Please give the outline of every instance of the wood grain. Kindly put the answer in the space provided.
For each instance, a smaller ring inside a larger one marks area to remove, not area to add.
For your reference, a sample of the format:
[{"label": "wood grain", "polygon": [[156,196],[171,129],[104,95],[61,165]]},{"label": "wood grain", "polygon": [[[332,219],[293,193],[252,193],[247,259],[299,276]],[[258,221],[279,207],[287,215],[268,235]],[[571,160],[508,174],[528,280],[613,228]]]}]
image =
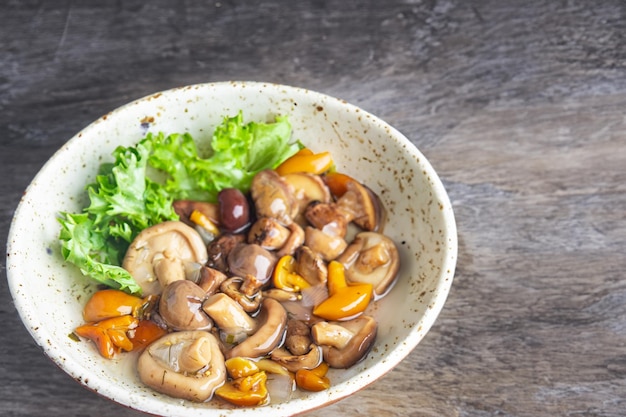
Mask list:
[{"label": "wood grain", "polygon": [[[239,79],[277,82],[310,88],[343,98],[385,119],[408,136],[429,159],[442,178],[453,202],[459,230],[459,261],[454,285],[442,314],[423,342],[393,371],[360,393],[309,416],[621,416],[626,408],[626,154],[626,5],[620,0],[596,2],[569,1],[425,0],[355,1],[323,0],[295,2],[271,0],[260,3],[227,0],[211,2],[126,1],[122,2],[18,1],[0,1],[0,235],[6,236],[21,194],[41,166],[64,142],[96,118],[126,102],[163,89],[199,82]],[[141,415],[90,393],[53,365],[34,344],[13,307],[6,281],[6,262],[2,256],[0,288],[0,377],[0,414],[7,416],[136,416]]]}]

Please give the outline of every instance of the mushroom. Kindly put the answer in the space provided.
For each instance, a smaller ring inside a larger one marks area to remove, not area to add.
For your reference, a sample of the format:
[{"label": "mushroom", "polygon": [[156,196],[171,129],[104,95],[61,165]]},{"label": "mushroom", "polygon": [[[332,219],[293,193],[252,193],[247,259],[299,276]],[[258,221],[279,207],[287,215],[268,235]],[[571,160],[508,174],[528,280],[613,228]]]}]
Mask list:
[{"label": "mushroom", "polygon": [[252,181],[250,191],[256,210],[257,217],[270,217],[278,220],[281,224],[286,225],[290,224],[297,213],[298,209],[298,205],[291,187],[273,170],[263,170],[256,174]]},{"label": "mushroom", "polygon": [[245,242],[245,236],[241,234],[223,234],[209,244],[207,248],[208,256],[207,266],[211,267],[225,273],[228,272],[228,265],[227,258],[232,249],[239,244]]},{"label": "mushroom", "polygon": [[349,283],[369,283],[373,285],[374,289],[374,296],[380,297],[387,293],[395,281],[399,270],[400,264],[399,254],[396,246],[393,240],[382,234],[375,232],[361,232],[355,236],[354,240],[342,254],[336,260],[345,265],[345,270],[346,278]]},{"label": "mushroom", "polygon": [[263,248],[269,250],[276,250],[282,247],[288,239],[290,232],[288,228],[280,224],[278,220],[270,217],[261,217],[253,224],[248,234],[248,243],[260,245]]},{"label": "mushroom", "polygon": [[152,295],[160,293],[163,288],[173,281],[185,279],[190,264],[205,264],[208,258],[207,249],[200,236],[193,228],[179,221],[167,221],[144,229],[131,243],[125,255],[122,266],[130,273],[141,288],[144,295]]},{"label": "mushroom", "polygon": [[230,252],[227,260],[230,273],[235,276],[244,277],[250,275],[258,280],[261,284],[265,284],[269,279],[276,263],[276,257],[270,252],[258,245],[254,244],[248,244],[242,243],[234,247]]},{"label": "mushroom", "polygon": [[329,234],[337,236],[345,236],[347,229],[347,224],[352,221],[362,229],[369,231],[379,230],[384,222],[384,209],[377,195],[367,187],[355,181],[350,181],[346,183],[347,191],[334,203],[325,203],[313,202],[305,209],[305,216],[308,221],[317,228]]},{"label": "mushroom", "polygon": [[384,222],[385,213],[383,206],[378,197],[372,190],[356,181],[349,181],[346,185],[348,190],[337,202],[341,209],[351,217],[353,222],[363,229],[369,231],[379,230]]},{"label": "mushroom", "polygon": [[173,209],[179,217],[181,221],[190,226],[195,227],[195,225],[189,218],[194,210],[201,213],[218,226],[220,222],[219,208],[218,204],[206,202],[190,200],[177,200],[173,202]]},{"label": "mushroom", "polygon": [[295,355],[291,353],[285,348],[281,347],[274,350],[271,354],[271,359],[284,367],[291,372],[296,372],[301,369],[313,369],[320,365],[323,359],[323,353],[322,348],[312,343],[307,348],[307,352],[300,355]]},{"label": "mushroom", "polygon": [[203,304],[202,309],[208,316],[212,318],[216,325],[221,331],[227,343],[237,342],[254,333],[257,328],[257,324],[255,320],[247,314],[241,305],[224,293],[218,293],[208,297]]},{"label": "mushroom", "polygon": [[171,283],[165,287],[159,301],[159,313],[161,317],[167,325],[175,330],[208,330],[212,327],[213,323],[209,317],[202,310],[202,305],[206,294],[204,290],[196,284],[188,280],[179,280]]},{"label": "mushroom", "polygon": [[310,344],[312,343],[309,326],[304,321],[291,318],[288,320],[285,341],[285,346],[293,355],[302,355],[306,353],[310,350]]},{"label": "mushroom", "polygon": [[301,246],[297,254],[297,263],[295,269],[296,272],[301,276],[310,284],[314,286],[318,284],[323,284],[327,282],[328,272],[327,266],[322,258],[318,254],[314,252],[307,246]]},{"label": "mushroom", "polygon": [[281,303],[271,298],[265,298],[262,302],[259,316],[256,318],[257,326],[256,332],[237,345],[225,354],[229,358],[240,356],[251,358],[259,358],[264,356],[273,351],[283,341],[287,319],[287,314]]},{"label": "mushroom", "polygon": [[351,320],[338,322],[337,321],[329,322],[324,321],[318,322],[312,326],[311,332],[315,343],[322,347],[323,354],[323,359],[330,367],[337,368],[348,368],[364,358],[372,346],[376,338],[377,330],[377,322],[370,316],[363,315]]},{"label": "mushroom", "polygon": [[281,257],[288,254],[292,254],[304,243],[304,231],[297,223],[293,222],[286,227],[280,224],[276,219],[264,217],[256,221],[248,233],[248,243],[258,244],[264,249],[277,251],[277,256]]},{"label": "mushroom", "polygon": [[199,271],[199,277],[197,281],[198,286],[204,291],[206,295],[210,295],[218,291],[221,285],[228,277],[222,272],[216,269],[202,265]]},{"label": "mushroom", "polygon": [[294,222],[287,226],[291,233],[284,244],[277,252],[277,256],[281,257],[286,255],[290,255],[294,254],[297,249],[303,245],[305,239],[305,235],[304,231],[300,225]]},{"label": "mushroom", "polygon": [[348,213],[343,211],[339,205],[334,203],[330,204],[329,203],[313,202],[305,209],[305,217],[311,225],[327,234],[334,236],[344,237],[347,232],[347,227],[352,217]]},{"label": "mushroom", "polygon": [[185,331],[170,333],[162,337],[147,347],[138,359],[138,373],[142,382],[157,391],[170,396],[198,402],[204,402],[211,399],[215,390],[226,381],[226,373],[224,358],[217,340],[211,333],[204,331]]},{"label": "mushroom", "polygon": [[294,219],[301,226],[306,226],[306,220],[303,215],[307,206],[314,201],[325,203],[331,202],[331,195],[329,189],[319,175],[304,173],[291,173],[283,176],[285,182],[291,186],[294,190],[294,195],[298,205],[298,213]]},{"label": "mushroom", "polygon": [[304,244],[310,248],[314,252],[320,255],[323,260],[328,261],[335,259],[347,248],[347,242],[340,236],[334,236],[323,231],[310,226],[307,226],[305,230],[305,240]]},{"label": "mushroom", "polygon": [[253,313],[257,311],[260,305],[261,295],[258,289],[250,295],[243,293],[241,289],[245,279],[238,277],[231,277],[224,281],[220,286],[220,290],[234,300],[248,313]]}]

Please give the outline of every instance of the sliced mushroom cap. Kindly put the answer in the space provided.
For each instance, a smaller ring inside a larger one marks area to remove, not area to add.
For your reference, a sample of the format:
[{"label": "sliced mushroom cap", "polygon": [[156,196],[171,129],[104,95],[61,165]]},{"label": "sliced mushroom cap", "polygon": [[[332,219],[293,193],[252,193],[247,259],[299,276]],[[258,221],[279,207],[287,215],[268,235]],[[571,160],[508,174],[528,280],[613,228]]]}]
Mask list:
[{"label": "sliced mushroom cap", "polygon": [[384,219],[384,209],[377,195],[367,187],[355,181],[349,181],[346,185],[347,189],[346,193],[337,201],[337,204],[343,212],[348,213],[353,222],[363,229],[369,231],[379,230]]},{"label": "sliced mushroom cap", "polygon": [[150,345],[138,358],[138,371],[140,379],[148,386],[161,393],[177,398],[198,402],[205,402],[212,398],[214,391],[225,382],[227,376],[223,356],[217,340],[211,333],[204,331],[186,331],[169,333]]},{"label": "sliced mushroom cap", "polygon": [[298,210],[298,205],[291,187],[273,170],[265,170],[256,174],[252,182],[250,191],[256,210],[257,216],[262,217],[268,217],[276,219],[283,225],[287,225],[291,223]]},{"label": "sliced mushroom cap", "polygon": [[250,275],[254,277],[263,284],[269,280],[277,260],[273,254],[260,246],[255,244],[239,244],[232,249],[228,256],[228,265],[231,275],[242,277]]},{"label": "sliced mushroom cap", "polygon": [[377,322],[370,316],[362,316],[348,321],[334,322],[319,322],[312,326],[312,335],[315,342],[322,347],[323,353],[323,360],[328,363],[330,367],[337,368],[348,368],[363,359],[372,347],[377,335]]},{"label": "sliced mushroom cap", "polygon": [[209,317],[202,310],[202,305],[206,295],[205,291],[196,284],[188,280],[179,280],[171,283],[165,287],[159,301],[159,314],[168,326],[175,330],[208,330],[212,327],[213,323]]},{"label": "sliced mushroom cap", "polygon": [[375,232],[362,232],[357,234],[354,240],[342,254],[336,259],[345,266],[345,274],[348,282],[369,283],[374,286],[374,295],[379,298],[388,292],[397,277],[400,266],[400,260],[397,248],[393,240],[382,234]]},{"label": "sliced mushroom cap", "polygon": [[198,233],[191,227],[179,221],[168,221],[145,229],[134,239],[127,251],[122,265],[133,277],[137,283],[142,289],[143,295],[152,295],[160,293],[163,288],[173,281],[185,279],[189,264],[206,264],[208,256],[206,246]]},{"label": "sliced mushroom cap", "polygon": [[329,189],[320,176],[306,173],[295,173],[282,176],[286,182],[293,188],[298,207],[298,213],[295,218],[296,222],[302,226],[306,225],[306,220],[303,215],[306,208],[311,202],[316,201],[328,204],[331,200],[331,195]]},{"label": "sliced mushroom cap", "polygon": [[300,355],[294,355],[286,349],[282,347],[274,350],[271,354],[271,359],[284,367],[291,372],[295,372],[301,369],[312,369],[320,365],[323,359],[322,348],[314,344],[310,344],[308,347],[308,352]]},{"label": "sliced mushroom cap", "polygon": [[323,260],[328,261],[335,259],[346,249],[347,243],[342,236],[334,236],[327,234],[320,230],[307,225],[305,232],[305,240],[304,244],[308,247],[315,253],[319,254]]},{"label": "sliced mushroom cap", "polygon": [[281,303],[271,298],[265,298],[262,302],[261,310],[259,315],[256,319],[257,323],[257,331],[225,354],[229,358],[238,356],[252,358],[259,358],[264,356],[271,352],[282,343],[284,337],[287,319],[287,314]]},{"label": "sliced mushroom cap", "polygon": [[328,269],[326,264],[322,258],[318,254],[314,252],[307,246],[303,246],[298,250],[297,257],[297,261],[295,269],[298,274],[304,278],[307,282],[313,286],[326,283],[328,275]]}]

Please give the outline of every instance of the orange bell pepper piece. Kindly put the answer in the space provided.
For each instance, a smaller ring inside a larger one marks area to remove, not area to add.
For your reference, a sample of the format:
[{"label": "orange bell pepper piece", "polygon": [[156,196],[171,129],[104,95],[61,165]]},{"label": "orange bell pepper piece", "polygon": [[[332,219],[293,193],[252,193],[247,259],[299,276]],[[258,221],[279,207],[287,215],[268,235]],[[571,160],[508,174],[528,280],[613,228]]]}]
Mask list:
[{"label": "orange bell pepper piece", "polygon": [[268,393],[266,384],[267,376],[263,370],[254,374],[227,382],[215,391],[215,395],[233,404],[240,406],[253,406],[265,403],[268,398]]},{"label": "orange bell pepper piece", "polygon": [[349,284],[346,282],[344,265],[337,261],[331,261],[328,266],[328,283],[329,297],[314,308],[313,314],[328,320],[339,320],[351,318],[361,314],[369,304],[373,291],[373,285],[368,283]]},{"label": "orange bell pepper piece", "polygon": [[273,282],[275,287],[290,292],[298,292],[305,288],[310,287],[310,284],[301,276],[295,272],[296,261],[294,257],[290,255],[282,256],[277,263],[273,273]]},{"label": "orange bell pepper piece", "polygon": [[276,168],[276,172],[281,176],[293,173],[303,173],[320,174],[327,171],[333,164],[333,160],[331,154],[328,152],[323,152],[315,154],[308,150],[308,152],[303,149],[287,159]]},{"label": "orange bell pepper piece", "polygon": [[296,370],[295,378],[297,386],[302,389],[309,391],[314,391],[314,392],[326,390],[330,387],[330,381],[327,377],[323,375],[321,376],[317,374],[312,370],[302,369]]},{"label": "orange bell pepper piece", "polygon": [[119,290],[111,289],[105,289],[94,293],[83,308],[83,317],[86,322],[95,322],[110,318],[128,315],[134,315],[139,308],[145,303],[142,298],[131,295]]},{"label": "orange bell pepper piece", "polygon": [[330,172],[323,176],[323,180],[329,189],[332,195],[338,198],[342,196],[346,193],[347,189],[347,184],[352,181],[356,182],[355,179],[345,174],[337,172]]},{"label": "orange bell pepper piece", "polygon": [[75,333],[80,336],[91,340],[97,347],[101,355],[106,358],[112,358],[122,350],[130,351],[133,347],[132,342],[130,341],[126,332],[137,327],[139,320],[129,315],[124,315],[107,319],[94,323],[90,323],[80,326],[75,329]]},{"label": "orange bell pepper piece", "polygon": [[167,331],[159,326],[154,322],[150,320],[139,320],[137,327],[128,331],[128,336],[132,345],[132,350],[139,350],[144,348],[153,342],[165,335]]}]

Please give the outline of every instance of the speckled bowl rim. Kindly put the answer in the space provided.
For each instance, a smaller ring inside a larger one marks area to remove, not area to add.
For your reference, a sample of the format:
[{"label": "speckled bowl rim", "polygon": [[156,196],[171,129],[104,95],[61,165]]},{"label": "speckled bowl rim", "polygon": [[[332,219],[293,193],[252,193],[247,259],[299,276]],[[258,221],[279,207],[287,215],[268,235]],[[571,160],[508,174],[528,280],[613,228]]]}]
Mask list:
[{"label": "speckled bowl rim", "polygon": [[[432,326],[443,307],[453,280],[457,256],[457,234],[454,216],[449,198],[442,183],[434,169],[413,143],[397,130],[375,116],[343,100],[302,88],[268,83],[236,81],[194,85],[177,88],[149,95],[120,107],[88,126],[59,149],[41,169],[26,190],[12,221],[7,243],[7,274],[9,287],[17,310],[27,330],[49,358],[67,373],[89,389],[122,405],[151,414],[167,413],[171,415],[266,415],[270,413],[274,416],[299,414],[331,404],[371,384],[391,370],[415,348]],[[313,394],[304,399],[288,403],[248,409],[196,409],[192,407],[166,407],[162,409],[127,399],[123,391],[114,386],[100,385],[97,375],[86,375],[84,370],[60,356],[60,352],[50,340],[51,336],[41,329],[42,323],[38,319],[36,312],[18,290],[20,278],[20,259],[15,255],[19,249],[20,237],[17,224],[24,221],[23,214],[25,207],[30,204],[30,190],[39,182],[43,182],[50,173],[52,161],[60,158],[96,124],[103,123],[139,103],[163,96],[174,95],[184,90],[193,89],[233,89],[234,92],[241,88],[256,89],[260,91],[274,94],[278,91],[297,97],[322,101],[328,108],[355,113],[370,120],[386,132],[389,139],[406,151],[409,157],[418,161],[423,175],[427,176],[432,186],[430,191],[440,204],[443,218],[444,252],[440,275],[436,283],[436,293],[420,322],[419,329],[414,329],[382,360],[360,373],[357,383],[342,382],[330,392]]]}]

